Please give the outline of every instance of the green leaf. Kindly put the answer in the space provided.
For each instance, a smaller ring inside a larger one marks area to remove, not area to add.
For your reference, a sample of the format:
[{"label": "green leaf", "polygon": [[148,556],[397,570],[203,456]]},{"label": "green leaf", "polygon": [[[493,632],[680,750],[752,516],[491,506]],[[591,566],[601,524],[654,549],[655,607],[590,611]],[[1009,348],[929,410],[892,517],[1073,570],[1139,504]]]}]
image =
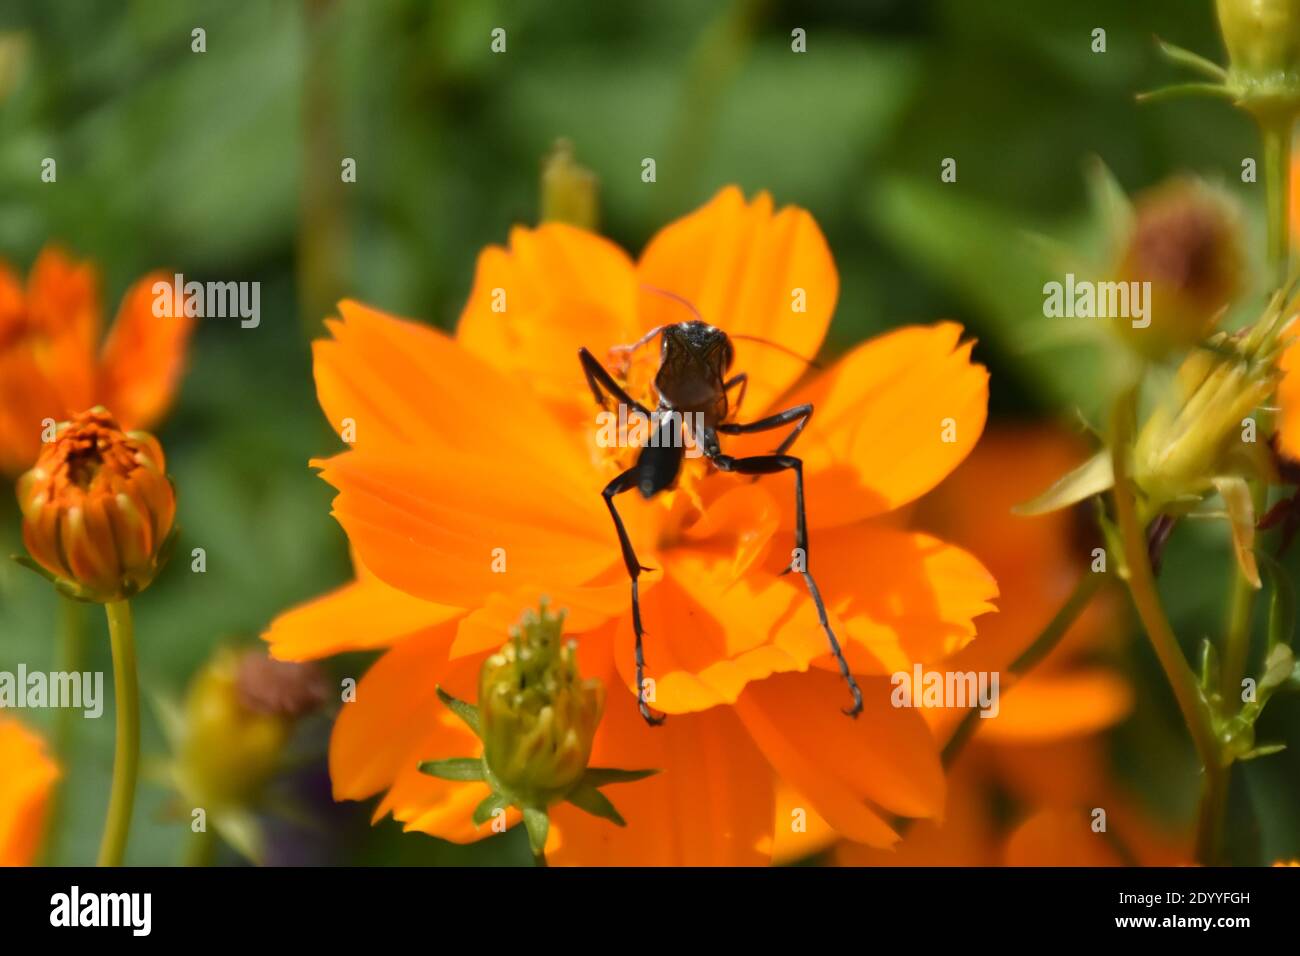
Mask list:
[{"label": "green leaf", "polygon": [[481,739],[480,720],[479,712],[477,707],[459,699],[444,691],[440,685],[436,687],[436,692],[441,702],[446,706],[458,717]]},{"label": "green leaf", "polygon": [[626,822],[616,809],[610,800],[600,791],[595,788],[584,783],[580,783],[567,796],[568,802],[590,814],[610,821],[621,827],[626,826]]},{"label": "green leaf", "polygon": [[418,768],[420,772],[443,779],[455,781],[482,781],[485,777],[481,758],[471,758],[467,757],[425,761],[420,763]]},{"label": "green leaf", "polygon": [[1295,667],[1295,658],[1289,646],[1285,644],[1277,644],[1269,653],[1266,659],[1264,672],[1258,681],[1258,688],[1261,693],[1261,697],[1284,684],[1291,676]]},{"label": "green leaf", "polygon": [[497,810],[505,810],[509,805],[509,801],[502,795],[494,792],[487,797],[475,808],[472,819],[476,826],[481,826],[491,818]]},{"label": "green leaf", "polygon": [[1061,478],[1041,494],[1027,502],[1017,505],[1012,509],[1013,513],[1023,516],[1035,516],[1066,508],[1109,489],[1114,483],[1113,469],[1109,451],[1103,449],[1087,461]]},{"label": "green leaf", "polygon": [[532,807],[525,807],[522,812],[525,825],[529,838],[530,847],[535,854],[541,854],[544,850],[549,830],[549,817],[546,810]]},{"label": "green leaf", "polygon": [[588,768],[581,781],[581,785],[597,788],[611,784],[633,782],[647,778],[661,772],[659,769],[649,769],[631,770],[611,768]]},{"label": "green leaf", "polygon": [[1291,645],[1294,633],[1296,620],[1296,597],[1294,587],[1286,571],[1277,560],[1264,551],[1256,555],[1269,579],[1272,590],[1270,598],[1267,635],[1267,653],[1271,654],[1274,648],[1280,645]]}]

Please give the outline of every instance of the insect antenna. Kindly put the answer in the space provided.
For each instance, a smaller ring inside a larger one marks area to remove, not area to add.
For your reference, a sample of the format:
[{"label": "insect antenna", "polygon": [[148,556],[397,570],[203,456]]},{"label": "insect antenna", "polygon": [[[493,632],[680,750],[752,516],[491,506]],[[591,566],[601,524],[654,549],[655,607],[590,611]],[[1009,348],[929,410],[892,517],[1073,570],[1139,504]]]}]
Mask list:
[{"label": "insect antenna", "polygon": [[820,370],[824,367],[817,361],[808,358],[778,343],[760,337],[743,334],[729,334],[729,338],[735,341],[747,341],[765,345],[780,351],[814,369]]},{"label": "insect antenna", "polygon": [[[752,342],[762,344],[780,351],[812,368],[821,370],[823,366],[819,363],[802,355],[778,343],[760,337],[743,334],[727,334],[731,340]],[[643,283],[639,286],[643,290],[678,303],[688,309],[698,321],[705,322],[704,318],[694,304],[684,297],[668,290],[651,285]],[[662,327],[658,327],[645,337],[650,338],[659,332]]]}]

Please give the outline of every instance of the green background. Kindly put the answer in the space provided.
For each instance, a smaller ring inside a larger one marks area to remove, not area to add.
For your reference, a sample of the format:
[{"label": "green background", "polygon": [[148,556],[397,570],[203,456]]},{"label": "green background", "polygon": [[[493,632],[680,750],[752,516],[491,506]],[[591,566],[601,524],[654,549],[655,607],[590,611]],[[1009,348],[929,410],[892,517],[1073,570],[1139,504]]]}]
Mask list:
[{"label": "green background", "polygon": [[[181,555],[204,546],[208,572],[194,575],[180,559],[136,604],[143,682],[174,697],[219,642],[251,641],[278,611],[348,579],[345,539],[328,514],[331,491],[307,469],[308,458],[337,447],[315,404],[307,341],[341,294],[451,328],[466,297],[478,249],[537,217],[539,162],[557,136],[568,136],[602,183],[602,230],[634,252],[659,228],[730,182],[809,208],[829,237],[843,284],[827,354],[898,323],[956,317],[981,339],[977,357],[991,367],[995,419],[1067,417],[1075,405],[1094,415],[1102,393],[1089,347],[1041,341],[1041,288],[1048,266],[1034,232],[1095,245],[1083,169],[1099,155],[1129,191],[1183,169],[1197,172],[1241,195],[1257,239],[1264,188],[1239,182],[1241,158],[1259,154],[1249,122],[1218,101],[1138,106],[1133,94],[1183,77],[1156,55],[1153,33],[1221,61],[1210,1],[872,0],[611,3],[372,0],[367,2],[10,0],[0,11],[0,30],[22,44],[0,112],[0,254],[23,272],[50,239],[102,265],[108,314],[132,279],[158,266],[194,277],[261,282],[262,326],[244,331],[234,321],[201,323],[175,410],[158,431],[180,492]],[[298,862],[525,863],[527,850],[517,833],[467,849],[368,822],[369,805],[331,805],[323,757],[329,723],[322,717],[297,742],[308,763],[294,783],[315,825],[279,828],[276,859]],[[1189,821],[1194,798],[1190,746],[1148,646],[1135,634],[1128,663],[1138,676],[1137,711],[1114,737],[1117,765],[1159,818]],[[1246,767],[1235,790],[1229,844],[1242,863],[1300,856],[1300,755],[1293,750]],[[1196,526],[1176,534],[1161,581],[1177,630],[1190,643],[1222,626],[1227,552],[1221,528]],[[38,579],[6,561],[0,565],[0,669],[55,667],[56,599]],[[89,863],[98,839],[111,764],[112,717],[82,722],[58,861]],[[146,785],[139,801],[129,863],[179,862],[187,827],[166,814],[167,793]],[[1300,714],[1294,695],[1271,703],[1259,731],[1264,740],[1296,740]],[[20,549],[15,505],[0,499],[0,552]],[[91,666],[110,672],[103,622],[93,613]],[[163,753],[157,721],[146,709],[145,754]],[[363,673],[364,656],[328,662],[335,677]],[[490,53],[489,31],[506,27],[508,53]],[[342,156],[357,160],[357,183],[338,181]],[[958,160],[958,183],[939,182],[942,158]],[[40,161],[57,157],[58,183],[40,182]],[[658,182],[641,182],[641,158],[656,157]],[[790,52],[792,28],[807,30],[807,54]],[[206,29],[207,53],[190,52],[192,28]],[[1107,30],[1106,53],[1091,52],[1093,28]]]}]

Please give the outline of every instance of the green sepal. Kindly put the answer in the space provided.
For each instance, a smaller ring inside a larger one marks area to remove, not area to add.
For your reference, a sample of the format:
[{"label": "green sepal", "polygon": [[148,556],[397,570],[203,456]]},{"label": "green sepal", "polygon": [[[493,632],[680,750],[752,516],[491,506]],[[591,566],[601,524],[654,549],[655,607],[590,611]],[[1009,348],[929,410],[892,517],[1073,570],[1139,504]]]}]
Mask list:
[{"label": "green sepal", "polygon": [[1220,84],[1201,82],[1188,82],[1164,87],[1138,94],[1136,98],[1139,103],[1152,103],[1189,96],[1204,95],[1231,100],[1238,99],[1238,94],[1228,87]]},{"label": "green sepal", "polygon": [[592,815],[609,821],[621,827],[626,827],[626,821],[619,813],[610,800],[600,790],[581,782],[568,794],[566,799],[575,806]]},{"label": "green sepal", "polygon": [[457,698],[443,690],[439,684],[436,688],[438,699],[459,718],[481,739],[481,721],[479,711],[477,707]]},{"label": "green sepal", "polygon": [[504,810],[511,804],[508,799],[499,793],[493,792],[477,805],[473,813],[472,819],[475,826],[481,826],[489,820],[497,810]]},{"label": "green sepal", "polygon": [[1286,750],[1286,744],[1285,743],[1273,744],[1261,745],[1238,757],[1237,759],[1242,761],[1251,760],[1277,753]]},{"label": "green sepal", "polygon": [[1114,482],[1113,468],[1109,450],[1103,450],[1058,480],[1043,493],[1028,501],[1014,506],[1011,512],[1023,516],[1038,516],[1068,507],[1111,488]]},{"label": "green sepal", "polygon": [[424,761],[419,764],[418,769],[421,773],[447,780],[466,782],[481,781],[485,779],[482,759],[465,757]]},{"label": "green sepal", "polygon": [[550,826],[548,812],[544,809],[533,807],[524,807],[522,811],[524,823],[528,834],[531,851],[536,855],[541,855],[544,851]]},{"label": "green sepal", "polygon": [[1159,50],[1166,60],[1176,65],[1185,67],[1204,76],[1208,79],[1226,83],[1228,76],[1227,70],[1218,64],[1198,54],[1164,40],[1159,37],[1155,37],[1156,43]]},{"label": "green sepal", "polygon": [[635,782],[662,772],[658,769],[646,769],[632,770],[612,768],[588,768],[581,779],[579,785],[597,788],[611,784]]},{"label": "green sepal", "polygon": [[1234,554],[1242,574],[1254,589],[1260,589],[1261,582],[1256,559],[1254,554],[1255,522],[1253,500],[1249,485],[1243,477],[1232,475],[1213,477],[1213,484],[1223,501],[1228,515]]}]

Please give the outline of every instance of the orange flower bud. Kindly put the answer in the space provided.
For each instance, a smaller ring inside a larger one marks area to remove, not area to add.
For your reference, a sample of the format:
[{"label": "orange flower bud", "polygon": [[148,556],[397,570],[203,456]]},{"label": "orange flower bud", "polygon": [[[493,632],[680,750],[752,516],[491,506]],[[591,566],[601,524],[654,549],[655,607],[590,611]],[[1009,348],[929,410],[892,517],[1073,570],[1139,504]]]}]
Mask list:
[{"label": "orange flower bud", "polygon": [[35,466],[18,480],[17,493],[23,516],[23,538],[30,555],[54,580],[61,589],[80,599],[106,603],[127,598],[149,586],[161,566],[161,553],[170,536],[175,514],[175,493],[166,475],[163,451],[154,437],[141,432],[124,433],[106,410],[99,406],[59,425],[54,441],[45,445]]}]

